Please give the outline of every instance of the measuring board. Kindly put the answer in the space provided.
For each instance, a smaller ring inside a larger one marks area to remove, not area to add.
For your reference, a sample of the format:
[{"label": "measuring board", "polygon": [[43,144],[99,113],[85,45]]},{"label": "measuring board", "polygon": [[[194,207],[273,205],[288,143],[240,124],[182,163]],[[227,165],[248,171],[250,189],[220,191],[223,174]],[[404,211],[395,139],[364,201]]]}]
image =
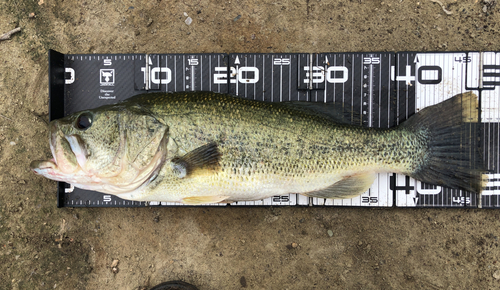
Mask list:
[{"label": "measuring board", "polygon": [[[443,101],[457,94],[472,91],[479,96],[481,108],[477,134],[481,139],[480,146],[488,171],[488,184],[481,197],[471,193],[423,183],[406,176],[397,174],[380,174],[368,191],[355,198],[340,200],[328,200],[293,194],[273,197],[258,201],[230,203],[231,206],[312,206],[439,207],[500,208],[500,54],[496,52],[457,52],[435,53],[404,52],[362,53],[222,54],[63,54],[50,50],[49,55],[49,71],[50,121],[76,112],[118,102],[138,94],[154,92],[209,91],[232,94],[239,97],[269,102],[302,101],[333,103],[341,105],[346,113],[351,115],[352,124],[368,127],[390,128],[396,126],[423,108]],[[155,206],[186,206],[180,203],[127,201],[114,196],[75,188],[59,181],[58,186],[58,207],[132,207]],[[228,206],[225,204],[213,204],[207,206]]]}]

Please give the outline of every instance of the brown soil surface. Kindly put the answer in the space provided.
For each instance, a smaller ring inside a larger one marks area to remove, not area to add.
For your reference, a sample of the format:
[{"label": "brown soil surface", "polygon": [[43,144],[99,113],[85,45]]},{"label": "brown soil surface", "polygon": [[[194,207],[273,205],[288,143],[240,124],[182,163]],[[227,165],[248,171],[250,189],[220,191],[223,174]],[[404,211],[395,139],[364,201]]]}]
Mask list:
[{"label": "brown soil surface", "polygon": [[[0,34],[20,26],[22,31],[0,45],[0,289],[145,289],[163,281],[180,279],[206,289],[500,289],[499,211],[493,210],[439,209],[295,208],[144,208],[56,209],[55,183],[32,174],[29,169],[29,161],[50,156],[47,133],[48,107],[47,49],[70,53],[331,52],[377,51],[500,51],[500,7],[496,0],[442,1],[452,14],[447,16],[440,5],[427,0],[341,1],[308,0],[286,1],[226,1],[48,0],[0,0]],[[184,11],[193,19],[192,25],[186,25]],[[118,259],[117,273],[113,273],[111,263]]]}]

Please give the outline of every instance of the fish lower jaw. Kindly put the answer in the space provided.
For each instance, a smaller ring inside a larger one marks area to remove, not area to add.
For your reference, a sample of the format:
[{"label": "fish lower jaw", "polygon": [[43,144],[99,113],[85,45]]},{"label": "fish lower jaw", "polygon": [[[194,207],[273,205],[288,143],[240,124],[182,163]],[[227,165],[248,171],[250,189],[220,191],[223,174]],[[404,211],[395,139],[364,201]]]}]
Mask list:
[{"label": "fish lower jaw", "polygon": [[57,164],[56,164],[54,159],[50,159],[52,160],[38,160],[31,162],[30,166],[32,170],[36,172],[36,170],[41,169],[41,170],[46,169],[55,169],[57,168]]},{"label": "fish lower jaw", "polygon": [[67,176],[62,172],[60,170],[56,163],[52,160],[39,160],[31,162],[30,166],[32,171],[37,174],[52,180],[59,181],[63,181],[65,180]]}]

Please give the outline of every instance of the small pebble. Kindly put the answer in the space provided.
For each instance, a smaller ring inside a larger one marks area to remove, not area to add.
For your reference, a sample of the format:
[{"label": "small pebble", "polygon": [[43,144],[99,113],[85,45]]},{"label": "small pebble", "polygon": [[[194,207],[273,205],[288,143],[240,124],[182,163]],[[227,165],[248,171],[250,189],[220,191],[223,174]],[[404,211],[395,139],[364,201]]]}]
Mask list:
[{"label": "small pebble", "polygon": [[243,288],[246,288],[247,286],[247,282],[245,277],[243,275],[240,279],[240,283]]},{"label": "small pebble", "polygon": [[13,141],[12,140],[9,144],[12,146],[16,145],[17,144]]},{"label": "small pebble", "polygon": [[333,235],[333,231],[332,230],[328,230],[327,232],[330,237],[334,236]]},{"label": "small pebble", "polygon": [[298,244],[294,242],[291,244],[292,248],[297,248],[298,246]]},{"label": "small pebble", "polygon": [[188,14],[185,12],[182,14],[186,17],[188,17]]},{"label": "small pebble", "polygon": [[493,273],[493,278],[497,279],[496,280],[500,279],[500,270],[498,270]]},{"label": "small pebble", "polygon": [[189,25],[192,23],[192,18],[191,17],[187,17],[185,21],[186,24]]},{"label": "small pebble", "polygon": [[233,20],[234,22],[238,21],[241,17],[241,15],[237,15]]},{"label": "small pebble", "polygon": [[118,266],[119,260],[118,259],[114,259],[112,262],[111,267],[114,268]]}]

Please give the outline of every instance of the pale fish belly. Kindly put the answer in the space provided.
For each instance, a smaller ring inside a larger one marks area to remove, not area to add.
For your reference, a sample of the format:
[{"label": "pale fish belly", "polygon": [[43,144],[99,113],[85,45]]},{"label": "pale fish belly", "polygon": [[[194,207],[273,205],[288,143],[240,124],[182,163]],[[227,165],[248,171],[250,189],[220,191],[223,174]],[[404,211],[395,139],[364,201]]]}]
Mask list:
[{"label": "pale fish belly", "polygon": [[264,174],[255,174],[250,177],[242,175],[236,175],[220,173],[210,176],[205,176],[193,177],[190,181],[185,183],[181,186],[174,187],[165,183],[154,188],[150,188],[141,192],[128,193],[120,196],[122,198],[132,200],[151,201],[182,202],[182,198],[201,196],[227,196],[226,201],[244,201],[259,200],[278,195],[284,195],[292,193],[305,193],[322,189],[341,179],[342,174],[329,174],[323,173],[300,177],[294,177]]}]

